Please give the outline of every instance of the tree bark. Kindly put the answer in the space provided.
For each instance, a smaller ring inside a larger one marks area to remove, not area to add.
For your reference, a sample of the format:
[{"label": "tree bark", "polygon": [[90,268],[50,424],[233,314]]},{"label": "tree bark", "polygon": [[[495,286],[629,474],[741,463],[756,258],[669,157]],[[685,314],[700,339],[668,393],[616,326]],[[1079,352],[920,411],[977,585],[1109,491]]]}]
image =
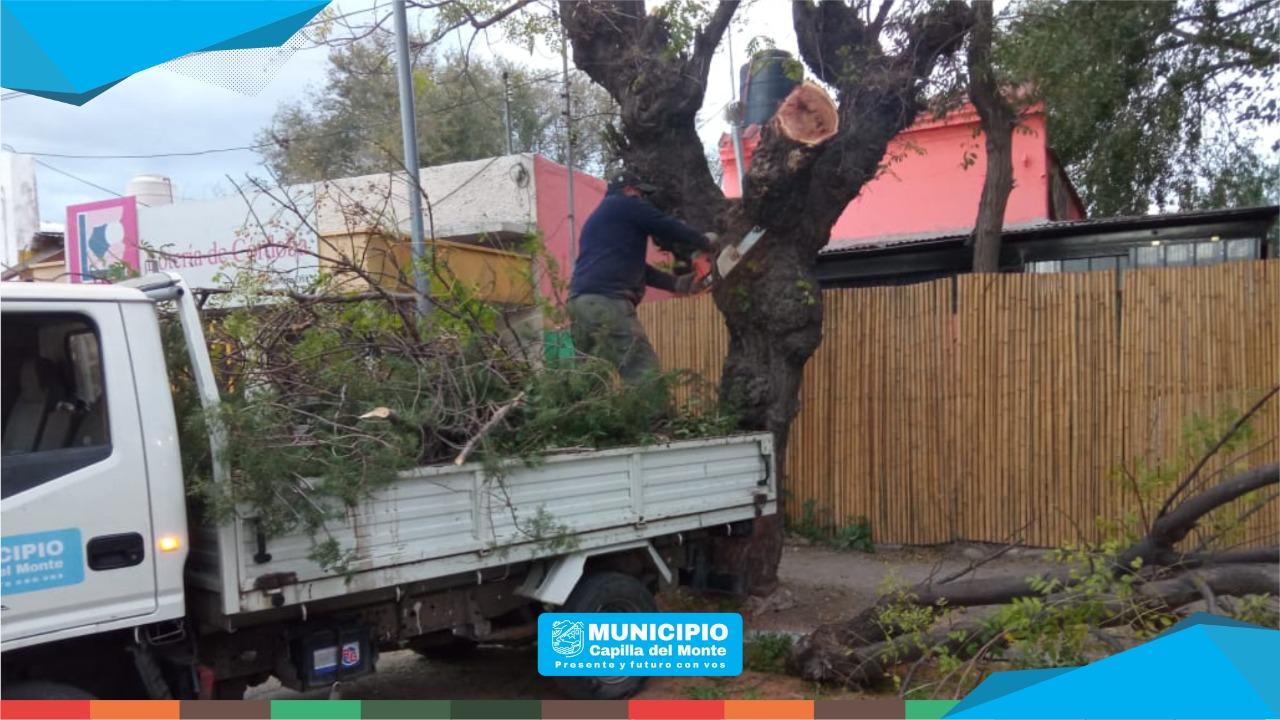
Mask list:
[{"label": "tree bark", "polygon": [[[744,181],[743,198],[724,209],[724,236],[737,239],[754,226],[767,231],[750,256],[714,288],[714,298],[726,321],[730,341],[721,381],[721,397],[740,412],[745,428],[770,430],[776,438],[780,514],[784,513],[789,481],[785,461],[791,425],[799,409],[799,391],[804,366],[822,341],[823,299],[813,268],[837,218],[877,171],[891,139],[913,122],[922,108],[921,87],[940,56],[955,52],[968,28],[969,13],[964,3],[954,0],[933,7],[904,24],[905,40],[898,54],[884,54],[880,40],[884,17],[866,23],[856,8],[840,3],[793,3],[793,21],[802,58],[818,79],[837,89],[837,133],[815,145],[788,135],[776,121],[766,126]],[[754,549],[741,552],[757,593],[770,591],[776,584],[776,568],[781,552],[781,523],[763,527],[753,539]]]},{"label": "tree bark", "polygon": [[1017,113],[1004,97],[995,76],[991,55],[994,26],[992,0],[975,0],[973,7],[974,20],[968,49],[969,97],[977,111],[985,138],[986,170],[973,237],[973,272],[992,273],[1000,271],[1000,252],[1003,221],[1013,183],[1012,148],[1012,134],[1017,122]]},{"label": "tree bark", "polygon": [[[837,134],[816,142],[799,142],[769,123],[746,177],[743,199],[728,203],[711,177],[694,124],[703,99],[711,57],[738,3],[721,2],[689,48],[671,48],[671,30],[662,14],[647,14],[644,2],[560,2],[560,18],[573,44],[573,61],[619,103],[621,127],[614,140],[622,160],[658,187],[652,201],[702,230],[718,228],[724,238],[739,239],[753,226],[767,231],[753,252],[713,293],[731,336],[720,389],[723,400],[736,406],[745,429],[771,430],[775,437],[780,512],[787,492],[785,457],[804,366],[822,339],[822,300],[813,266],[838,216],[877,170],[890,140],[913,121],[922,107],[922,88],[940,56],[957,51],[969,26],[969,8],[959,0],[941,2],[905,21],[898,53],[886,54],[880,41],[886,13],[867,23],[855,8],[841,3],[793,3],[793,19],[803,59],[819,79],[838,90]],[[760,521],[750,541],[730,541],[716,555],[735,561],[735,570],[746,574],[753,593],[768,593],[776,584],[776,566],[780,557],[782,524],[777,518]]]},{"label": "tree bark", "polygon": [[572,44],[574,64],[608,92],[619,105],[620,126],[611,138],[622,163],[659,189],[651,197],[653,203],[702,231],[716,230],[725,198],[711,175],[695,123],[704,98],[711,58],[739,4],[737,0],[720,1],[709,21],[696,35],[691,46],[672,51],[670,29],[661,15],[647,13],[643,1],[622,2],[561,0],[560,19]]}]

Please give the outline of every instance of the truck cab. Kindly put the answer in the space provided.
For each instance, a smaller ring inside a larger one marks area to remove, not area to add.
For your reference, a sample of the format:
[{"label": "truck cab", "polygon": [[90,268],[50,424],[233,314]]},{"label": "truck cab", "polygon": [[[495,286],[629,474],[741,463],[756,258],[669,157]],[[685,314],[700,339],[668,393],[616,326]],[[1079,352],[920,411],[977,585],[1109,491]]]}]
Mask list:
[{"label": "truck cab", "polygon": [[3,375],[3,423],[0,460],[3,538],[0,560],[3,647],[5,652],[179,619],[184,616],[183,569],[187,552],[187,521],[177,433],[153,302],[136,289],[52,284],[4,283],[0,371]]}]

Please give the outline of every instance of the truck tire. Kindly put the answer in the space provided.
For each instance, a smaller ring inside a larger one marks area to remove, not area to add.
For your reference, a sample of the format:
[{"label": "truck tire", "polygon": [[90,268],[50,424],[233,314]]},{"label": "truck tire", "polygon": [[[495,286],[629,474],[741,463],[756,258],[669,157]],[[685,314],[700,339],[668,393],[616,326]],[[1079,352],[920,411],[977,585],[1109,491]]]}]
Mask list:
[{"label": "truck tire", "polygon": [[[578,583],[563,607],[563,612],[654,612],[658,610],[654,596],[642,582],[631,576],[616,572],[599,572],[588,576]],[[640,690],[647,682],[647,676],[562,676],[555,678],[556,684],[573,699],[615,700],[629,698]]]},{"label": "truck tire", "polygon": [[420,656],[432,660],[456,660],[465,657],[473,652],[478,644],[475,640],[455,635],[450,631],[434,632],[418,636],[409,641],[408,647]]},{"label": "truck tire", "polygon": [[91,694],[71,685],[49,681],[30,681],[16,684],[11,687],[5,687],[3,694],[5,699],[20,700],[90,700],[97,699]]}]

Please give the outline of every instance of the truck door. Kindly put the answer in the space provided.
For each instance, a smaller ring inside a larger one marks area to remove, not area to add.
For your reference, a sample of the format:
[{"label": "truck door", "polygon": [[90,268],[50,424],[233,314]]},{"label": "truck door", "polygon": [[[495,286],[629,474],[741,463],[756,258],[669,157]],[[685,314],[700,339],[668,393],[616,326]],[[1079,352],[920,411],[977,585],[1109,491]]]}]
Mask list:
[{"label": "truck door", "polygon": [[107,302],[5,301],[3,305],[0,372],[3,376],[3,421],[0,460],[2,547],[0,551],[0,595],[3,642],[154,613],[157,605],[156,576],[145,452],[130,356],[119,305]]}]

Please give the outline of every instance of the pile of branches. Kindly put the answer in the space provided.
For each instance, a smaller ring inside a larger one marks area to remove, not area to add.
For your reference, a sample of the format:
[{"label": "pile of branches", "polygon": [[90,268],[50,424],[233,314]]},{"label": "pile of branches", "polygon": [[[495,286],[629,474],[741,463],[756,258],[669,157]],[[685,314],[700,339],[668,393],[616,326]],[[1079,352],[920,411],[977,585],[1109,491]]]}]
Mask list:
[{"label": "pile of branches", "polygon": [[[1038,575],[975,579],[976,570],[1017,546],[1016,540],[957,572],[908,587],[885,588],[876,602],[847,620],[821,626],[794,644],[788,670],[810,680],[858,688],[881,687],[894,680],[903,696],[912,691],[936,698],[953,689],[958,698],[981,678],[976,663],[991,660],[1024,667],[1077,665],[1168,628],[1192,605],[1276,626],[1275,599],[1280,592],[1280,545],[1260,546],[1242,533],[1244,522],[1261,511],[1275,512],[1280,464],[1268,463],[1246,468],[1250,456],[1275,443],[1275,437],[1241,451],[1251,435],[1248,421],[1280,392],[1277,386],[1219,433],[1207,437],[1176,477],[1159,468],[1141,478],[1127,477],[1141,507],[1144,493],[1154,500],[1152,512],[1136,516],[1138,532],[1124,532],[1124,521],[1109,541],[1058,550],[1051,570]],[[1210,473],[1210,461],[1220,455],[1231,458]]]},{"label": "pile of branches", "polygon": [[[718,407],[696,376],[658,373],[638,386],[623,387],[612,367],[588,357],[550,363],[541,359],[542,348],[518,331],[508,310],[467,297],[440,298],[429,318],[418,318],[410,300],[380,294],[284,293],[256,294],[232,310],[206,314],[207,334],[223,401],[214,417],[204,413],[188,379],[174,378],[190,485],[204,513],[217,522],[249,513],[268,536],[303,529],[318,537],[313,559],[336,567],[344,552],[323,539],[324,525],[408,468],[439,463],[481,462],[496,483],[513,458],[533,464],[550,452],[648,443],[731,432],[735,421]],[[212,483],[209,472],[207,430],[214,421],[226,430],[232,483]],[[170,368],[186,367],[179,333],[171,326]],[[671,398],[679,385],[688,400],[677,404]],[[541,335],[540,321],[531,333]]]}]

